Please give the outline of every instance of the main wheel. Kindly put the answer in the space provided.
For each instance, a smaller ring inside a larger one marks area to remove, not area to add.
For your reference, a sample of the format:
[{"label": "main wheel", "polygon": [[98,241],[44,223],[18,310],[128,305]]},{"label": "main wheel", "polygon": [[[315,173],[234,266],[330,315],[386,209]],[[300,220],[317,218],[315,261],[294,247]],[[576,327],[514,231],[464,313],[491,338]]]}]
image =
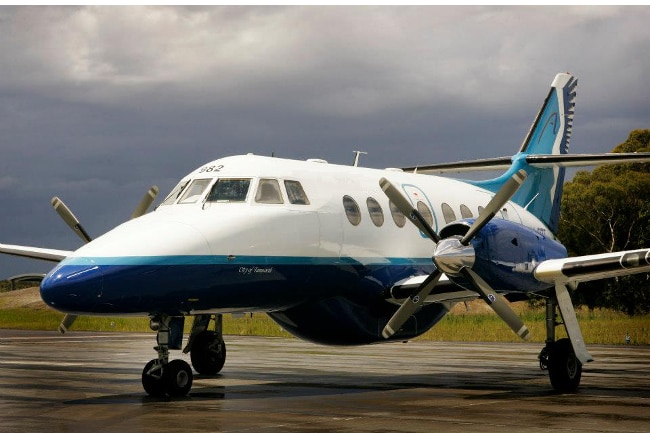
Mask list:
[{"label": "main wheel", "polygon": [[224,365],[226,357],[226,347],[225,343],[220,335],[213,331],[203,331],[196,336],[192,345],[191,354],[191,360],[193,368],[200,374],[211,375],[215,375],[220,372]]},{"label": "main wheel", "polygon": [[550,382],[555,390],[562,392],[570,392],[575,391],[578,387],[581,379],[582,365],[575,354],[570,341],[568,338],[563,338],[550,345],[548,352],[548,369]]},{"label": "main wheel", "polygon": [[163,368],[153,368],[160,361],[157,359],[153,359],[146,364],[142,373],[142,384],[145,391],[150,395],[155,397],[159,397],[165,395],[165,387],[162,379],[163,373]]},{"label": "main wheel", "polygon": [[172,397],[181,397],[187,395],[192,387],[193,379],[193,374],[191,368],[188,363],[180,359],[176,359],[164,366],[162,380],[166,393]]}]

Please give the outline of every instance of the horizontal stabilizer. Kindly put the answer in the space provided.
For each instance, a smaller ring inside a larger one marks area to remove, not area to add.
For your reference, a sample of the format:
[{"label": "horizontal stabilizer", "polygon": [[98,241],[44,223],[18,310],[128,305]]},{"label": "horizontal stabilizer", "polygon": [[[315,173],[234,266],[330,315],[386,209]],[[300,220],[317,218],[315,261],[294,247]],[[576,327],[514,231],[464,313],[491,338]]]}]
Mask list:
[{"label": "horizontal stabilizer", "polygon": [[25,246],[14,245],[0,244],[0,253],[17,256],[43,260],[55,262],[59,262],[72,254],[72,251],[59,250],[55,249],[49,249]]},{"label": "horizontal stabilizer", "polygon": [[[650,162],[650,153],[606,153],[604,154],[534,154],[525,156],[525,160],[528,165],[541,168],[558,167],[582,167],[608,164],[631,163],[641,163]],[[443,163],[402,168],[403,171],[427,174],[435,174],[456,173],[478,171],[488,171],[507,170],[512,165],[513,157],[500,157],[448,163]]]}]

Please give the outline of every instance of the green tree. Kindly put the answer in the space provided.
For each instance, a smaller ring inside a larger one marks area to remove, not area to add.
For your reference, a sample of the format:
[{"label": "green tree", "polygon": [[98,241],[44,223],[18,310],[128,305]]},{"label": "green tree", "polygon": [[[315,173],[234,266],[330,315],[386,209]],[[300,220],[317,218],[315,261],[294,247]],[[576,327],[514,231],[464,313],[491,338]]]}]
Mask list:
[{"label": "green tree", "polygon": [[[576,174],[572,181],[565,184],[560,221],[559,236],[571,255],[583,255],[650,247],[650,164],[620,164],[598,167],[591,172],[581,171]],[[578,304],[587,304],[589,308],[600,307],[614,308],[631,315],[650,312],[650,279],[648,273],[585,283],[581,284],[573,298]],[[650,152],[650,129],[632,131],[627,140],[614,148],[612,152]]]}]

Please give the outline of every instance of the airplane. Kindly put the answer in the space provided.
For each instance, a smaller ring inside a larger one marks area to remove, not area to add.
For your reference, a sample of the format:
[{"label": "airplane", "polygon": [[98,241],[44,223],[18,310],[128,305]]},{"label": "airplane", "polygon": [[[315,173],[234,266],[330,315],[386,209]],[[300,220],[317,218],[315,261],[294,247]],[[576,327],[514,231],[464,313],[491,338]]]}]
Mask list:
[{"label": "airplane", "polygon": [[[129,220],[93,240],[67,206],[56,196],[51,202],[57,212],[86,244],[74,251],[0,244],[0,252],[59,263],[40,282],[40,295],[47,305],[66,314],[59,328],[64,333],[79,315],[147,316],[156,335],[156,355],[142,371],[142,388],[152,396],[185,396],[191,391],[195,371],[202,375],[217,375],[224,365],[227,353],[222,330],[223,313],[266,313],[286,331],[300,338],[325,345],[359,345],[412,339],[430,330],[456,303],[482,298],[517,335],[527,340],[530,331],[504,299],[518,302],[536,294],[546,301],[546,343],[539,356],[540,367],[547,369],[552,387],[561,392],[572,392],[579,386],[583,365],[593,360],[585,345],[569,293],[579,282],[650,271],[650,248],[570,258],[556,236],[566,167],[616,163],[650,163],[650,153],[569,155],[568,148],[573,126],[577,78],[562,72],[553,79],[551,88],[515,156],[457,163],[381,169],[339,165],[316,159],[301,161],[248,154],[221,158],[202,165],[184,177],[152,212],[147,212],[158,192],[156,186],[149,190]],[[436,175],[442,172],[504,168],[502,176],[484,181],[464,181]],[[181,359],[170,360],[170,349],[189,353],[192,365]],[[190,333],[183,348],[184,318],[194,317]],[[568,338],[556,339],[556,326],[565,327]]]}]

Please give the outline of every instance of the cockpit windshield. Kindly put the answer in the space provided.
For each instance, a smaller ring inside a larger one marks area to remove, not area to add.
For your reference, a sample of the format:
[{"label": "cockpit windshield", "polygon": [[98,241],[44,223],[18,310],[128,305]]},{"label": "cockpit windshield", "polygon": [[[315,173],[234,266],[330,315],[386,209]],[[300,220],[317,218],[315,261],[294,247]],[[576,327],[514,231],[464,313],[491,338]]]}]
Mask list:
[{"label": "cockpit windshield", "polygon": [[[199,202],[208,203],[239,203],[246,202],[252,182],[252,178],[218,178],[215,182],[214,178],[199,178],[181,181],[164,200],[160,205],[183,204],[190,204]],[[283,204],[288,196],[288,202],[292,205],[310,205],[309,200],[299,181],[293,180],[283,180],[287,196],[280,188],[280,183],[277,179],[263,178],[258,180],[254,197],[255,203],[268,204]],[[210,192],[206,193],[209,188]]]},{"label": "cockpit windshield", "polygon": [[229,179],[220,178],[213,186],[207,198],[207,202],[227,203],[240,202],[246,201],[251,179]]},{"label": "cockpit windshield", "polygon": [[186,188],[185,192],[181,198],[178,203],[181,204],[188,204],[195,203],[202,197],[205,190],[210,183],[214,179],[197,179],[193,180],[191,184]]},{"label": "cockpit windshield", "polygon": [[183,180],[177,185],[165,199],[161,204],[161,206],[164,205],[170,205],[174,203],[185,189],[189,182],[189,180]]}]

